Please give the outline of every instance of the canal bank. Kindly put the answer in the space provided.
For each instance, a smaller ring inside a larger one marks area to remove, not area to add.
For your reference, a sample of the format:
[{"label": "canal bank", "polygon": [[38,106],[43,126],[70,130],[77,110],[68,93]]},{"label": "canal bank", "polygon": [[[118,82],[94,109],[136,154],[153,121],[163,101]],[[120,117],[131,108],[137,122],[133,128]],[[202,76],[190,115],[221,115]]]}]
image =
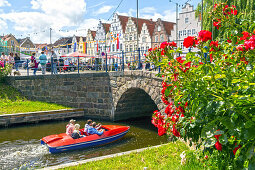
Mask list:
[{"label": "canal bank", "polygon": [[69,118],[75,118],[84,117],[84,109],[62,109],[60,110],[42,111],[36,112],[22,113],[8,114],[0,115],[0,127],[4,127],[11,126],[17,124],[37,123],[40,122],[44,121],[57,120],[63,120]]},{"label": "canal bank", "polygon": [[[64,133],[66,125],[68,121],[43,122],[38,124],[33,124],[14,126],[7,128],[1,128],[0,131],[0,164],[3,169],[7,169],[20,168],[24,167],[28,169],[29,168],[40,168],[74,162],[107,155],[133,150],[150,146],[153,146],[166,143],[168,138],[164,137],[157,136],[157,130],[150,122],[151,118],[149,117],[147,118],[139,118],[135,120],[130,120],[115,122],[104,122],[96,121],[105,124],[116,124],[121,125],[130,126],[130,130],[128,134],[120,140],[110,144],[104,146],[68,152],[57,154],[49,154],[48,148],[40,144],[40,140],[42,137],[54,134]],[[77,123],[78,123],[83,127],[87,119],[77,119]]]}]

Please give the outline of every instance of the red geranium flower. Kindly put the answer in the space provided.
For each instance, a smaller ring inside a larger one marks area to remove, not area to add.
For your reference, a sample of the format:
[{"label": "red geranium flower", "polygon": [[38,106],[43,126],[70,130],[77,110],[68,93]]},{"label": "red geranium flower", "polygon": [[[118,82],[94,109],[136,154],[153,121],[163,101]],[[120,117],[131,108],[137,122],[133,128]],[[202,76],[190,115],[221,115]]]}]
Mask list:
[{"label": "red geranium flower", "polygon": [[214,47],[218,47],[219,46],[218,41],[211,41],[210,46]]},{"label": "red geranium flower", "polygon": [[185,38],[183,43],[184,47],[189,48],[195,46],[196,42],[195,43],[195,38],[192,36],[187,36],[189,37]]},{"label": "red geranium flower", "polygon": [[218,140],[215,144],[215,148],[220,151],[222,151],[222,145]]},{"label": "red geranium flower", "polygon": [[221,26],[221,20],[220,19],[216,19],[219,21],[215,21],[213,22],[213,26],[215,26],[218,30]]},{"label": "red geranium flower", "polygon": [[174,136],[179,137],[180,137],[180,134],[175,127],[175,125],[174,123],[172,130],[171,130]]},{"label": "red geranium flower", "polygon": [[162,127],[159,127],[158,130],[158,135],[161,136],[165,134],[166,133],[166,129]]},{"label": "red geranium flower", "polygon": [[162,42],[160,46],[161,49],[165,49],[167,47],[168,43],[165,41],[166,42]]},{"label": "red geranium flower", "polygon": [[203,42],[207,42],[207,41],[212,39],[212,33],[209,31],[205,30],[201,30],[199,33],[199,37],[198,35],[199,40],[201,40]]},{"label": "red geranium flower", "polygon": [[177,57],[176,60],[180,63],[182,63],[186,60],[182,60],[182,57]]}]

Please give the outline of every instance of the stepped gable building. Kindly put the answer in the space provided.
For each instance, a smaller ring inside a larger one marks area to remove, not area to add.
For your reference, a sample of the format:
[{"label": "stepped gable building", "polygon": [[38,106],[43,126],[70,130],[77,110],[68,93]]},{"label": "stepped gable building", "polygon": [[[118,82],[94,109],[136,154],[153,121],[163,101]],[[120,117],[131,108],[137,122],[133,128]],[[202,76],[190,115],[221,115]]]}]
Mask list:
[{"label": "stepped gable building", "polygon": [[88,30],[86,38],[86,43],[87,45],[86,50],[87,54],[91,56],[95,56],[95,52],[94,49],[95,43],[96,31],[93,31],[89,29]]},{"label": "stepped gable building", "polygon": [[62,37],[58,39],[53,45],[55,54],[60,57],[61,56],[65,55],[73,51],[71,51],[72,41],[73,37]]},{"label": "stepped gable building", "polygon": [[142,60],[145,60],[145,56],[144,55],[148,50],[148,49],[152,47],[152,37],[153,35],[156,22],[152,21],[152,19],[148,20],[142,24],[142,26],[139,37],[139,46],[141,50],[141,54],[142,54],[141,56]]},{"label": "stepped gable building", "polygon": [[77,51],[80,53],[86,53],[86,37],[80,36],[79,38]]},{"label": "stepped gable building", "polygon": [[[150,38],[153,32],[155,23],[151,20],[146,19],[138,18],[138,48],[137,47],[137,18],[131,17],[130,16],[126,25],[125,34],[125,42],[124,40],[125,47],[125,51],[126,51],[130,52],[125,56],[129,56],[129,60],[133,59],[135,57],[136,61],[138,58],[138,52],[135,52],[139,47],[140,49],[140,53],[141,59],[146,49],[146,44],[150,49],[151,43],[151,38]],[[141,38],[141,34],[143,35],[142,39],[148,41],[150,45],[148,45],[139,38]],[[147,29],[150,28],[150,30]],[[147,32],[148,34],[148,35],[146,34]],[[143,30],[143,34],[142,32]],[[149,35],[149,39],[148,37]],[[145,49],[144,47],[145,45]]]},{"label": "stepped gable building", "polygon": [[[182,48],[184,53],[188,52],[189,49],[188,49],[183,46],[183,39],[189,36],[197,36],[199,31],[201,30],[201,19],[196,17],[194,7],[188,3],[186,3],[184,7],[182,9],[181,13],[179,13],[178,24],[178,36],[176,39],[176,29],[175,25],[174,28],[172,31],[171,36],[171,40],[178,41],[177,46]],[[191,50],[194,51],[196,51],[196,49]]]},{"label": "stepped gable building", "polygon": [[[110,51],[111,53],[118,52],[122,52],[120,51],[124,50],[124,44],[123,46],[124,40],[124,35],[126,27],[127,22],[129,17],[127,16],[118,15],[116,12],[113,16],[110,28],[111,35],[112,35],[111,39],[110,44],[106,45],[110,47]],[[118,37],[117,36],[119,37],[119,49],[117,49],[117,40],[114,40]]]},{"label": "stepped gable building", "polygon": [[33,43],[29,37],[28,37],[21,39],[17,39],[18,43],[19,41],[20,46],[19,46],[20,48],[21,58],[22,56],[23,55],[31,56],[33,54],[31,53],[36,53],[36,47],[34,43]]},{"label": "stepped gable building", "polygon": [[152,38],[152,48],[154,48],[158,46],[163,42],[166,41],[170,41],[171,31],[173,30],[175,23],[171,22],[164,21],[159,18],[159,20],[158,18],[155,25],[154,32]]},{"label": "stepped gable building", "polygon": [[102,52],[106,52],[105,48],[106,44],[106,36],[110,29],[111,24],[105,23],[101,23],[103,22],[99,21],[99,25],[98,23],[95,39],[95,54],[99,55],[100,57]]}]

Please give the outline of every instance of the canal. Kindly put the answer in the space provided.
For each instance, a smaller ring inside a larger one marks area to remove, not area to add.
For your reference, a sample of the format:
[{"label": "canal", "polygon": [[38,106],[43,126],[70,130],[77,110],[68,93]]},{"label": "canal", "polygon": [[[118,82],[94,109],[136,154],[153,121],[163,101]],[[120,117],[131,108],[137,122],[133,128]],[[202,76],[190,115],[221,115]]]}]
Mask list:
[{"label": "canal", "polygon": [[[130,131],[122,139],[110,144],[98,147],[68,152],[57,154],[50,154],[46,146],[40,145],[40,140],[42,137],[54,134],[65,133],[65,128],[68,120],[64,121],[52,122],[47,122],[36,124],[25,125],[0,129],[0,169],[23,169],[36,168],[57,165],[91,158],[105,155],[127,151],[165,143],[167,142],[167,137],[159,137],[157,134],[157,130],[151,123],[151,118],[149,117],[147,118],[139,118],[134,120],[130,120],[115,122],[111,122],[97,121],[105,125],[110,124],[114,124],[130,126]],[[85,119],[78,119],[77,121],[83,128],[86,121]]]}]

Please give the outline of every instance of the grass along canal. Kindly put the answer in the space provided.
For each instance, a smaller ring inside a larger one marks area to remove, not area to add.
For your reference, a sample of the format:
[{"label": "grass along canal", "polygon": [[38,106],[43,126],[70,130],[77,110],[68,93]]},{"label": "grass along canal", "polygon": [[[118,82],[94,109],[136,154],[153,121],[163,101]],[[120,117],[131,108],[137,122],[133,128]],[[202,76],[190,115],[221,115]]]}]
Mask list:
[{"label": "grass along canal", "polygon": [[[0,129],[0,167],[3,169],[9,169],[25,167],[35,168],[42,167],[57,165],[91,158],[105,155],[127,151],[161,144],[167,142],[167,137],[160,137],[157,135],[157,131],[150,122],[151,118],[139,118],[141,119],[123,121],[119,122],[100,122],[103,124],[114,124],[130,126],[130,131],[120,140],[110,144],[98,147],[68,152],[57,154],[50,154],[47,147],[40,145],[40,139],[45,136],[53,134],[65,133],[65,127],[68,121],[54,122],[42,123],[33,125],[21,126]],[[83,127],[85,123],[86,119],[81,119],[76,121]]]}]

